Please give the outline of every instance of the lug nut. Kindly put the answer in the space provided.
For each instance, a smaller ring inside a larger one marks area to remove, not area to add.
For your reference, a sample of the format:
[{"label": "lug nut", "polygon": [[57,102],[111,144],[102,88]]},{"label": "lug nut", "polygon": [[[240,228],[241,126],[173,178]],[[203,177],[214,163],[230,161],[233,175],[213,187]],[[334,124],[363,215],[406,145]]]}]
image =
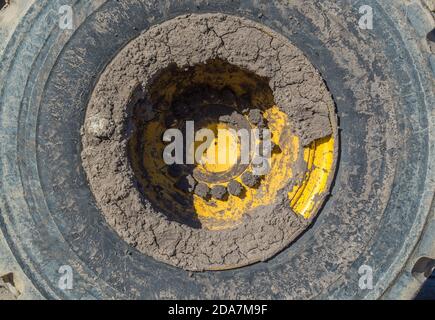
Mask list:
[{"label": "lug nut", "polygon": [[234,196],[241,196],[243,191],[243,187],[242,184],[235,180],[231,180],[233,181],[230,181],[227,187],[228,193]]},{"label": "lug nut", "polygon": [[266,125],[265,119],[263,117],[262,111],[259,109],[254,109],[249,111],[248,118],[250,122],[260,128],[264,128]]},{"label": "lug nut", "polygon": [[256,125],[263,120],[262,113],[260,109],[253,109],[249,111],[248,118],[251,123],[255,125]]},{"label": "lug nut", "polygon": [[251,173],[251,172],[246,171],[248,172],[243,173],[241,177],[243,184],[247,186],[248,187],[253,188],[257,187],[260,181],[260,177]]},{"label": "lug nut", "polygon": [[188,176],[182,177],[178,180],[175,186],[182,191],[188,193],[192,193],[194,190],[197,183],[193,176],[189,175]]},{"label": "lug nut", "polygon": [[206,199],[209,195],[210,189],[207,184],[202,183],[198,183],[195,188],[195,189],[194,193],[198,196],[204,199]]},{"label": "lug nut", "polygon": [[227,190],[224,186],[220,185],[216,185],[211,188],[211,196],[216,199],[219,200],[224,200],[227,195]]}]

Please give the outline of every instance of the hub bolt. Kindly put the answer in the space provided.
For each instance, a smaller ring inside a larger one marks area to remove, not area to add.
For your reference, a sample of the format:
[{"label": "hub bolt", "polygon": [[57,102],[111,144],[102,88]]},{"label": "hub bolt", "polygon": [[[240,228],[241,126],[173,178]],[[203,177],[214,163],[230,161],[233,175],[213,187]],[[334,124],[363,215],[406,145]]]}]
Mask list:
[{"label": "hub bolt", "polygon": [[208,198],[210,190],[210,189],[207,184],[203,183],[198,183],[195,188],[195,189],[194,193],[198,196],[204,199]]},{"label": "hub bolt", "polygon": [[248,172],[243,173],[243,174],[241,177],[243,184],[247,186],[248,187],[253,188],[258,187],[258,185],[260,181],[260,177],[251,173],[251,172],[246,171]]},{"label": "hub bolt", "polygon": [[211,188],[211,196],[214,198],[218,200],[223,200],[226,198],[227,194],[227,190],[224,186],[220,185],[216,185]]},{"label": "hub bolt", "polygon": [[192,193],[194,190],[197,183],[195,179],[194,179],[192,175],[187,175],[189,176],[182,177],[177,181],[176,186],[179,189],[184,192],[188,193]]},{"label": "hub bolt", "polygon": [[230,181],[227,187],[228,193],[234,196],[238,196],[238,197],[242,195],[243,189],[243,188],[242,184],[235,180],[231,180],[233,181]]}]

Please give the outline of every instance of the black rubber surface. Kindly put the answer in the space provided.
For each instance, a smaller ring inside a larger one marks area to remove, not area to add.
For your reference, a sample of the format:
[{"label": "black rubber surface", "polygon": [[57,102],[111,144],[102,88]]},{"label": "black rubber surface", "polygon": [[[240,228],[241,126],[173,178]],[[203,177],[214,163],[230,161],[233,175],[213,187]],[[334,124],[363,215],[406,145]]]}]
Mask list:
[{"label": "black rubber surface", "polygon": [[[350,49],[359,68],[345,68],[337,45],[324,43],[318,38],[319,27],[299,9],[270,1],[255,3],[251,1],[189,1],[161,3],[152,1],[108,1],[97,8],[85,1],[77,1],[74,7],[82,19],[91,12],[74,33],[68,34],[58,28],[51,12],[57,12],[60,1],[40,1],[30,9],[25,22],[19,26],[0,65],[2,165],[0,226],[20,264],[39,291],[47,298],[275,298],[375,298],[381,296],[401,270],[418,238],[428,213],[418,209],[425,186],[428,164],[428,98],[422,70],[414,62],[394,23],[376,1],[366,0],[383,19],[376,19],[378,26],[368,34],[362,35],[355,20],[338,18],[345,26],[343,54]],[[322,74],[335,100],[341,128],[341,151],[338,171],[331,196],[312,227],[290,247],[270,261],[232,271],[191,273],[160,263],[140,254],[123,242],[108,226],[97,209],[80,162],[80,131],[86,106],[98,77],[112,57],[129,41],[151,25],[179,15],[193,12],[221,12],[243,16],[267,25],[287,37],[305,53]],[[57,287],[60,265],[72,265],[74,272],[74,290],[62,291]],[[358,269],[363,263],[374,268],[375,290],[360,290]],[[344,16],[358,18],[359,1],[339,1]],[[372,94],[370,83],[379,78],[393,88],[382,96]],[[321,10],[333,1],[312,1],[306,10]],[[371,41],[373,53],[364,52],[355,44]],[[326,29],[337,17],[331,12],[324,15]],[[350,79],[361,76],[361,83],[358,90]],[[388,108],[386,100],[394,102],[394,111]],[[394,146],[388,143],[389,138],[395,139]],[[396,127],[390,127],[392,116]]]}]

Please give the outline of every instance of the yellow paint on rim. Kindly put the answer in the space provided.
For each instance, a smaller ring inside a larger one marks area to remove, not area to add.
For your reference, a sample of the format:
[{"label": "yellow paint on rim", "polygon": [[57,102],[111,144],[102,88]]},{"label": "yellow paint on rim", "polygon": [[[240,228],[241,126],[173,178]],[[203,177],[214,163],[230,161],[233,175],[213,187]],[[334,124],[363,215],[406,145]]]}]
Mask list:
[{"label": "yellow paint on rim", "polygon": [[322,201],[328,192],[330,177],[333,173],[334,155],[335,142],[333,136],[329,136],[312,142],[309,146],[304,149],[304,159],[307,164],[308,169],[304,181],[300,184],[294,187],[292,191],[289,193],[290,205],[293,210],[307,219],[311,217],[318,209],[322,203]]},{"label": "yellow paint on rim", "polygon": [[[258,189],[245,187],[246,191],[244,198],[229,196],[228,200],[222,201],[214,199],[206,200],[198,196],[194,195],[194,206],[199,219],[204,226],[211,230],[219,230],[235,226],[240,222],[243,215],[262,206],[266,206],[271,204],[275,201],[279,191],[286,186],[293,176],[293,165],[301,156],[299,138],[291,133],[288,127],[288,119],[286,114],[279,110],[278,106],[273,106],[263,114],[268,121],[269,128],[272,134],[272,141],[280,146],[281,152],[273,154],[270,162],[271,168],[270,173],[264,177]],[[242,182],[239,175],[235,180]],[[247,170],[253,170],[249,166]]]},{"label": "yellow paint on rim", "polygon": [[[288,193],[289,204],[295,213],[308,219],[316,213],[328,191],[334,168],[334,158],[335,142],[332,136],[326,137],[313,142],[307,147],[302,147],[299,138],[292,133],[287,115],[274,105],[273,96],[268,85],[260,82],[264,80],[247,75],[244,71],[223,66],[217,60],[213,73],[202,65],[196,66],[193,76],[188,78],[182,76],[178,78],[176,73],[170,72],[163,74],[151,91],[151,95],[158,101],[163,99],[168,106],[177,94],[192,85],[206,85],[219,90],[228,87],[239,97],[250,93],[252,108],[262,108],[272,134],[272,141],[280,147],[281,152],[273,154],[270,162],[271,170],[263,179],[258,189],[245,187],[246,193],[243,198],[229,196],[227,200],[203,199],[193,194],[187,194],[179,190],[174,186],[177,180],[168,174],[168,167],[163,161],[162,155],[165,145],[160,138],[166,130],[163,114],[159,114],[156,118],[143,124],[144,132],[131,138],[129,142],[130,156],[133,168],[146,196],[151,202],[156,203],[163,209],[180,216],[180,221],[192,218],[199,221],[202,227],[211,230],[220,230],[237,226],[241,221],[243,216],[262,206],[273,204],[282,189],[292,184],[292,191]],[[204,171],[220,173],[230,169],[231,165],[197,164],[197,168]],[[239,156],[241,151],[234,145],[234,138],[230,144],[231,152],[235,150]],[[241,176],[231,178],[241,182]],[[220,128],[224,124],[218,123],[215,128]],[[226,186],[228,182],[219,184]],[[246,170],[253,170],[250,166]],[[214,185],[209,184],[210,189]]]},{"label": "yellow paint on rim", "polygon": [[[177,203],[167,194],[157,195],[151,186],[158,186],[164,190],[168,190],[183,197],[190,197],[193,208],[202,226],[210,230],[219,230],[235,226],[240,222],[243,215],[259,207],[272,204],[276,199],[278,192],[294,178],[293,173],[294,165],[302,155],[306,167],[305,177],[301,183],[295,186],[289,194],[290,205],[294,212],[301,215],[307,219],[313,215],[322,203],[323,196],[328,190],[329,177],[332,173],[334,145],[334,140],[331,136],[314,142],[301,152],[299,138],[291,133],[287,127],[287,115],[274,106],[265,113],[265,117],[268,119],[274,142],[280,146],[281,152],[272,155],[270,174],[264,177],[259,188],[255,189],[246,187],[246,193],[244,198],[230,196],[224,201],[213,199],[206,200],[195,195],[187,195],[174,188],[175,179],[167,175],[165,164],[154,154],[161,154],[164,148],[163,144],[156,146],[150,145],[144,152],[144,156],[142,160],[149,177],[145,183],[147,191],[147,195],[156,201],[164,199],[171,204],[172,209],[182,212],[187,209]],[[156,121],[148,124],[145,136],[154,137],[157,132],[164,133],[164,128]],[[240,176],[234,179],[241,182]],[[221,185],[227,186],[227,182]],[[217,171],[223,170],[220,167]]]}]

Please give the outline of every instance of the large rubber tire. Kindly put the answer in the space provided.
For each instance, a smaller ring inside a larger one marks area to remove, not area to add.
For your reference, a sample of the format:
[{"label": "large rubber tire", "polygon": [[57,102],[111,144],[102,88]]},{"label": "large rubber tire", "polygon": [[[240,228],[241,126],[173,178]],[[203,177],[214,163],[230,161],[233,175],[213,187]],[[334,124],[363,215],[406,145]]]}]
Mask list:
[{"label": "large rubber tire", "polygon": [[[374,30],[363,30],[358,27],[360,1],[334,1],[324,0],[304,2],[231,0],[213,1],[71,1],[75,19],[75,31],[61,30],[58,25],[60,0],[14,1],[0,16],[0,57],[0,275],[12,272],[21,298],[99,299],[124,298],[132,299],[189,298],[343,299],[412,298],[417,292],[423,280],[413,267],[421,257],[435,258],[435,217],[433,207],[434,183],[433,69],[435,62],[424,37],[433,27],[433,19],[420,2],[388,0],[363,2],[374,9]],[[311,228],[288,248],[269,261],[234,270],[213,272],[191,273],[160,263],[130,248],[106,223],[97,208],[81,164],[80,130],[87,104],[99,74],[123,46],[150,26],[183,14],[218,12],[246,17],[274,29],[300,48],[321,73],[334,97],[340,122],[340,157],[335,181],[330,197]],[[59,267],[69,265],[73,270],[73,290],[59,289]],[[361,289],[359,269],[363,264],[373,269],[373,289]]]}]

